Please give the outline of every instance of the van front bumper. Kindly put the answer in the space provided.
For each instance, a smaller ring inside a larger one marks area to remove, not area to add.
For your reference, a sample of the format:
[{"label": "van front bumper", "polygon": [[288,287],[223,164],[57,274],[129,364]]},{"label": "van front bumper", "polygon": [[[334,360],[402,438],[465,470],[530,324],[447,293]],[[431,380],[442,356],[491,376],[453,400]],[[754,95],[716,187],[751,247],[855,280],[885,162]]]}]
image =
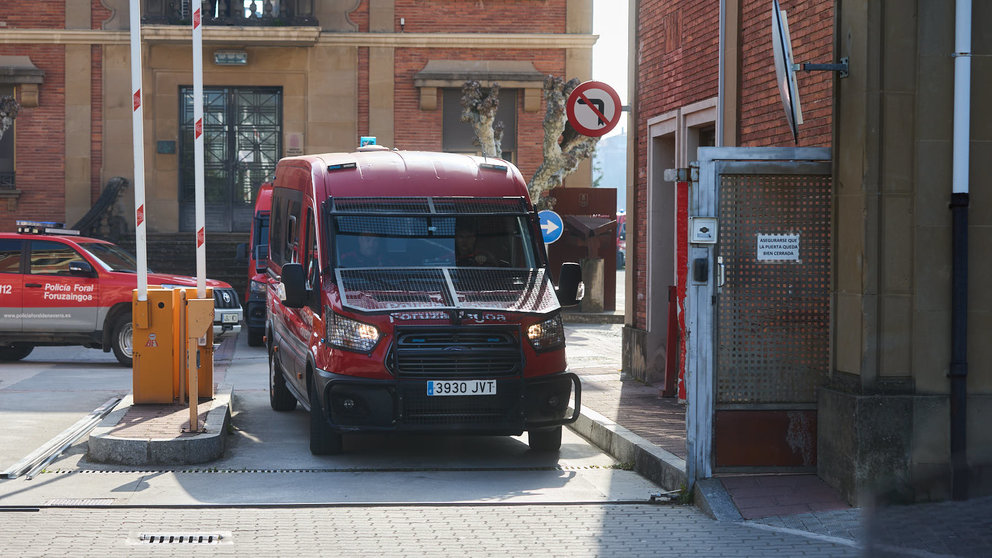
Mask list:
[{"label": "van front bumper", "polygon": [[[456,432],[501,435],[518,435],[526,430],[551,427],[572,423],[578,418],[581,401],[581,384],[576,374],[565,372],[533,378],[496,378],[496,393],[491,395],[428,396],[427,380],[419,379],[399,380],[368,380],[321,371],[316,378],[324,418],[333,429],[343,432],[368,431]],[[571,396],[574,400],[573,414],[566,415]]]}]

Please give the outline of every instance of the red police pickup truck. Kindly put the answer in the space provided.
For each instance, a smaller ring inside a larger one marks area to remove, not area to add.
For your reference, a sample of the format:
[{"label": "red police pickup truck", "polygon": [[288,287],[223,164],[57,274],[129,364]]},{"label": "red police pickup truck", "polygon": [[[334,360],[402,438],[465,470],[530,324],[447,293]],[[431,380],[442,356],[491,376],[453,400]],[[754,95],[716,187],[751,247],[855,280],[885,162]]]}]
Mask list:
[{"label": "red police pickup truck", "polygon": [[[132,293],[137,285],[136,264],[132,256],[118,246],[102,240],[78,236],[79,232],[65,229],[59,223],[18,221],[18,233],[0,233],[0,361],[23,360],[37,345],[78,345],[112,351],[120,364],[132,366]],[[243,313],[235,290],[227,283],[209,280],[206,285],[213,288],[215,303],[214,340],[238,334]],[[197,286],[194,277],[149,273],[148,286],[176,287]]]}]

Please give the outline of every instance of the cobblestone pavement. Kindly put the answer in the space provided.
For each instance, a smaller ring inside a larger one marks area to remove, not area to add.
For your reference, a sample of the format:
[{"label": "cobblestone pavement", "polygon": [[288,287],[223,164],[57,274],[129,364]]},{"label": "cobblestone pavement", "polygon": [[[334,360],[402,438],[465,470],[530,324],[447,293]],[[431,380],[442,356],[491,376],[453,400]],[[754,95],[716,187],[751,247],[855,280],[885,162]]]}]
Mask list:
[{"label": "cobblestone pavement", "polygon": [[[402,507],[335,507],[206,509],[86,509],[46,508],[39,511],[2,512],[3,529],[0,533],[0,554],[13,557],[200,556],[371,556],[494,557],[534,556],[555,557],[640,557],[691,556],[695,558],[789,556],[830,557],[859,556],[859,550],[841,541],[823,540],[710,520],[692,507],[639,505],[521,506],[480,506]],[[165,542],[141,542],[140,535],[223,534],[220,544]]]}]

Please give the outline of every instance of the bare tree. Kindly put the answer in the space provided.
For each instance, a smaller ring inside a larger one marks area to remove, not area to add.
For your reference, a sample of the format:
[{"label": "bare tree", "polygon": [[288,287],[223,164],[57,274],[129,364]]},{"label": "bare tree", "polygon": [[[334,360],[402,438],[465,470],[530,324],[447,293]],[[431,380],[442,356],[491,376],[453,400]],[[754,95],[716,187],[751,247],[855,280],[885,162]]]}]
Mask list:
[{"label": "bare tree", "polygon": [[[528,184],[529,195],[539,209],[553,208],[555,200],[547,196],[547,191],[560,186],[565,177],[575,171],[582,160],[592,156],[599,138],[581,135],[567,121],[565,104],[570,94],[580,82],[577,78],[565,82],[562,78],[547,75],[543,87],[543,96],[546,103],[544,122],[543,161]],[[499,85],[495,83],[489,88],[482,87],[476,80],[464,83],[462,91],[462,120],[473,125],[476,141],[485,156],[499,156],[503,128],[501,122],[494,122],[498,104]]]},{"label": "bare tree", "polygon": [[581,83],[576,77],[566,82],[561,78],[549,75],[544,79],[543,95],[547,106],[544,121],[543,161],[528,184],[528,188],[531,198],[539,208],[553,208],[555,201],[547,196],[547,192],[552,189],[561,186],[564,178],[576,170],[582,160],[592,156],[599,138],[586,136],[577,132],[567,121],[565,105],[570,93]]},{"label": "bare tree", "polygon": [[2,139],[5,133],[12,125],[20,109],[20,105],[13,96],[4,96],[0,98],[0,139]]},{"label": "bare tree", "polygon": [[503,123],[495,121],[496,113],[498,108],[500,87],[498,83],[494,83],[489,87],[484,87],[476,80],[466,82],[463,86],[461,102],[463,108],[461,120],[470,123],[473,127],[476,143],[481,149],[483,156],[490,157],[501,157],[501,143],[503,131]]}]

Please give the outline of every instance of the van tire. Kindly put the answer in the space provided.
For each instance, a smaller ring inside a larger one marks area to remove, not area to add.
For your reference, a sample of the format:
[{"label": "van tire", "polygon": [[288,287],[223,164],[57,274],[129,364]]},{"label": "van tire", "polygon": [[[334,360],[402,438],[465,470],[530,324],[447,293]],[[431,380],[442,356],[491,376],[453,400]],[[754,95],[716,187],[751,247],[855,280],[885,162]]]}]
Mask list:
[{"label": "van tire", "polygon": [[315,386],[311,385],[309,390],[310,408],[310,450],[312,455],[334,455],[342,452],[342,436],[331,429],[324,417]]},{"label": "van tire", "polygon": [[289,390],[286,384],[286,379],[282,372],[281,368],[276,361],[274,353],[269,351],[268,355],[269,373],[269,385],[270,405],[273,410],[280,412],[286,412],[294,410],[297,404],[296,398]]},{"label": "van tire", "polygon": [[26,357],[33,351],[34,345],[29,343],[13,343],[8,345],[0,346],[0,361],[5,361],[10,362],[22,360]]},{"label": "van tire", "polygon": [[132,315],[130,309],[118,315],[115,319],[111,328],[111,333],[110,342],[114,355],[122,366],[133,367],[133,330]]},{"label": "van tire", "polygon": [[531,449],[540,452],[556,452],[560,450],[562,433],[562,426],[560,426],[545,429],[533,430],[528,430],[528,442]]}]

